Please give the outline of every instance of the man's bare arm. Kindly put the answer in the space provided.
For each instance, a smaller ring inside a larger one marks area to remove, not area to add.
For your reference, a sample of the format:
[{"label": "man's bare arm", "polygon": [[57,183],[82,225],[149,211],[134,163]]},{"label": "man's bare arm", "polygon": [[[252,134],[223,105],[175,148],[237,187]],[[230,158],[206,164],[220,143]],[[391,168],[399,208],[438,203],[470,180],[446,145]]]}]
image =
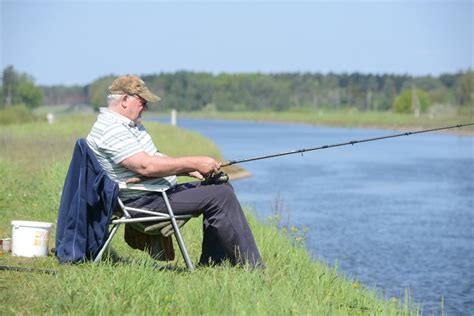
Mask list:
[{"label": "man's bare arm", "polygon": [[144,152],[140,152],[122,161],[121,164],[125,167],[144,177],[161,177],[173,175],[186,174],[196,171],[203,175],[205,175],[218,172],[221,164],[214,159],[204,156],[198,156],[180,157],[176,158],[165,156],[150,156]]}]

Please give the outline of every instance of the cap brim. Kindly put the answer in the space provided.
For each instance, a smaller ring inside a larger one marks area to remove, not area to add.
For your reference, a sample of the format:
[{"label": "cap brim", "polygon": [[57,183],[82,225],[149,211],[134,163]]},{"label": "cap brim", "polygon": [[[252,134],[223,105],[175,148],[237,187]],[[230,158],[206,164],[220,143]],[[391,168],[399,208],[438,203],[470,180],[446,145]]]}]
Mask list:
[{"label": "cap brim", "polygon": [[147,89],[141,93],[137,94],[148,102],[158,102],[161,98],[156,95],[152,93]]}]

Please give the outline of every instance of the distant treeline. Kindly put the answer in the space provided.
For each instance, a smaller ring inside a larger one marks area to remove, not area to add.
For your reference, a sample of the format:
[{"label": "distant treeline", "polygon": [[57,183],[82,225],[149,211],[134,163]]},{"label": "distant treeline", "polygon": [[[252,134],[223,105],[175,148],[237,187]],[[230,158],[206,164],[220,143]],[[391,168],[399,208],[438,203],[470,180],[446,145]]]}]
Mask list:
[{"label": "distant treeline", "polygon": [[[468,71],[455,74],[444,74],[437,77],[426,76],[416,77],[405,75],[376,75],[355,73],[351,74],[288,73],[274,74],[218,74],[187,72],[181,72],[142,76],[150,88],[161,96],[160,108],[165,109],[175,108],[185,111],[208,110],[234,111],[247,110],[270,110],[279,111],[302,108],[312,109],[353,107],[363,110],[390,110],[394,104],[395,99],[405,91],[415,89],[425,94],[430,104],[446,104],[460,106],[473,105],[474,71]],[[60,86],[43,87],[44,104],[52,104],[87,103],[96,108],[104,105],[106,89],[115,77],[108,76],[95,80],[91,85],[70,87]]]},{"label": "distant treeline", "polygon": [[[265,74],[259,73],[237,74],[219,74],[188,72],[184,71],[149,75],[142,75],[148,86],[161,97],[160,108],[165,109],[175,108],[184,111],[209,110],[232,111],[245,111],[263,110],[280,111],[298,109],[338,109],[350,107],[361,110],[384,111],[398,108],[394,105],[398,99],[416,100],[421,106],[421,110],[425,110],[434,104],[450,105],[457,107],[472,107],[474,103],[474,71],[470,70],[453,74],[444,74],[437,77],[427,76],[417,77],[406,75],[383,74],[379,75],[355,73],[350,74],[290,73]],[[108,76],[97,79],[90,84],[82,86],[40,86],[44,105],[89,104],[96,108],[106,105],[105,95],[107,88],[113,80],[115,76]],[[12,87],[5,87],[4,81],[3,96],[12,99]],[[407,105],[405,109],[411,110],[414,105]]]}]

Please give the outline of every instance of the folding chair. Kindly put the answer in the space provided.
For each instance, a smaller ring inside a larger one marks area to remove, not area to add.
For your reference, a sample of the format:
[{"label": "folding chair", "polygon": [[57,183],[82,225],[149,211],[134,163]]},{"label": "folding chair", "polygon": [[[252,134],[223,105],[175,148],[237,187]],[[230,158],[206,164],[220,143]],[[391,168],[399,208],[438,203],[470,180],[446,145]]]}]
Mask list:
[{"label": "folding chair", "polygon": [[[188,253],[179,227],[193,217],[192,215],[174,215],[174,213],[171,206],[166,191],[170,188],[167,186],[159,185],[137,184],[118,183],[119,187],[119,190],[134,190],[151,192],[155,192],[161,194],[166,205],[167,211],[152,211],[130,207],[126,206],[118,196],[118,204],[121,210],[121,217],[116,219],[112,219],[111,224],[112,226],[108,237],[103,246],[95,258],[94,262],[100,261],[104,252],[110,244],[118,229],[121,224],[135,224],[140,223],[144,224],[152,222],[154,224],[162,223],[164,225],[153,225],[166,235],[173,232],[184,260],[188,269],[192,271],[194,268]],[[130,213],[130,211],[146,215],[145,216],[133,218]],[[146,228],[144,233],[147,233]]]},{"label": "folding chair", "polygon": [[[170,188],[166,186],[118,183],[110,179],[98,161],[94,153],[89,147],[85,139],[78,139],[75,145],[73,154],[64,185],[58,215],[55,253],[60,263],[84,262],[88,260],[99,261],[114,237],[120,225],[124,223],[135,227],[140,224],[147,226],[144,233],[154,235],[160,234],[167,236],[174,234],[182,255],[189,270],[193,270],[193,266],[188,253],[179,228],[190,219],[193,215],[185,215],[175,216],[171,206],[166,191]],[[165,202],[166,210],[149,211],[125,206],[118,194],[122,190],[135,190],[153,192],[161,194]],[[130,215],[130,211],[141,213],[144,217],[134,218]],[[121,210],[119,217],[114,217],[118,205]]]}]

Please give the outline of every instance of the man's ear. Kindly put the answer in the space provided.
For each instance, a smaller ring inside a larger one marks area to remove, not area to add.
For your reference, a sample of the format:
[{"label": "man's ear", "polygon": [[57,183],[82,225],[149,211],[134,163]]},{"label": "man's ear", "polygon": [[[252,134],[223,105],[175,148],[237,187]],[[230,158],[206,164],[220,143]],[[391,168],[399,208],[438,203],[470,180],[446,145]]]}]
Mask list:
[{"label": "man's ear", "polygon": [[128,95],[124,94],[126,95],[123,95],[120,101],[120,103],[121,107],[125,109],[126,107],[127,109],[127,105]]}]

